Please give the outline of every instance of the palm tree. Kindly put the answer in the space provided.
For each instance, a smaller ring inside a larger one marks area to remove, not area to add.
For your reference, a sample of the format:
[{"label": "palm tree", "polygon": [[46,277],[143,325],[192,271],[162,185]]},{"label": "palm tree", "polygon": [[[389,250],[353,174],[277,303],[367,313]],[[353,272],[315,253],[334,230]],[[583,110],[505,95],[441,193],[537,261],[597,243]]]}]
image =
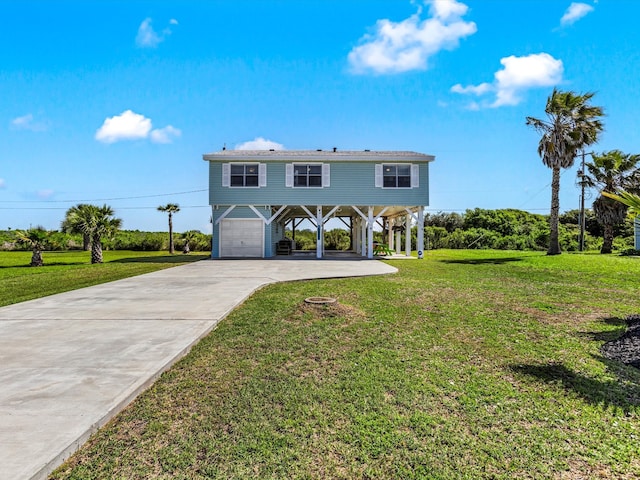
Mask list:
[{"label": "palm tree", "polygon": [[526,124],[533,127],[542,134],[538,148],[538,153],[541,157],[543,164],[552,169],[552,188],[550,219],[550,243],[547,255],[555,255],[561,253],[558,234],[560,173],[561,169],[570,168],[574,163],[578,151],[584,147],[597,142],[598,136],[603,129],[602,122],[597,118],[603,116],[603,108],[588,104],[595,93],[588,93],[577,95],[571,91],[563,92],[554,88],[552,94],[548,97],[545,110],[547,117],[546,121],[532,117],[526,117]]},{"label": "palm tree", "polygon": [[91,263],[103,263],[102,244],[102,238],[113,235],[122,226],[122,220],[113,217],[114,213],[113,209],[106,205],[100,207],[93,205],[83,205],[82,208],[70,209],[71,214],[65,219],[69,228],[89,237],[91,244]]},{"label": "palm tree", "polygon": [[157,207],[157,211],[168,212],[169,236],[169,253],[172,254],[174,253],[173,230],[172,219],[172,215],[180,211],[180,208],[178,204],[169,203],[169,204],[162,206],[162,205]]},{"label": "palm tree", "polygon": [[42,226],[38,226],[25,231],[21,230],[16,230],[15,234],[17,235],[18,241],[27,245],[32,249],[32,256],[30,266],[43,266],[44,264],[42,256],[42,250],[44,249],[47,238],[47,232]]},{"label": "palm tree", "polygon": [[640,195],[631,193],[625,191],[621,191],[616,194],[604,191],[602,193],[603,197],[604,196],[618,201],[624,204],[628,207],[628,215],[632,217],[640,216]]},{"label": "palm tree", "polygon": [[632,188],[640,175],[637,165],[640,160],[640,155],[625,154],[617,149],[598,155],[593,155],[593,161],[585,164],[590,174],[583,176],[586,186],[599,188],[601,193],[593,204],[594,212],[599,222],[603,225],[604,231],[601,253],[611,253],[614,239],[614,227],[624,222],[628,207],[624,204],[601,194],[605,192],[614,193],[618,190]]},{"label": "palm tree", "polygon": [[80,230],[74,227],[77,223],[74,219],[78,217],[91,216],[90,210],[92,206],[87,204],[79,204],[72,207],[65,213],[65,218],[61,223],[61,229],[63,232],[75,234],[82,234],[83,238],[83,250],[88,251],[91,246],[90,234],[83,234]]}]

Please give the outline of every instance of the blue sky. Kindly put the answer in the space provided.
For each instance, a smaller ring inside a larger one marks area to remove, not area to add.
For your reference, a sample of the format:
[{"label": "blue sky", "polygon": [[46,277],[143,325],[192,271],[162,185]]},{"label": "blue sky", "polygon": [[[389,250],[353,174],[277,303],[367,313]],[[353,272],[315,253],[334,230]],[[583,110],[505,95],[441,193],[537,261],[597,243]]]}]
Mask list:
[{"label": "blue sky", "polygon": [[[58,227],[67,208],[81,201],[113,206],[127,229],[166,230],[166,215],[156,211],[158,204],[179,203],[182,209],[174,218],[175,231],[208,230],[207,165],[201,154],[226,148],[243,148],[411,150],[432,155],[430,211],[463,211],[469,208],[515,208],[548,214],[551,174],[537,155],[538,134],[525,124],[525,116],[544,117],[544,102],[554,87],[577,92],[596,91],[593,103],[606,109],[605,131],[595,149],[640,153],[639,123],[640,3],[635,0],[566,1],[562,0],[385,0],[55,1],[12,0],[0,3],[4,20],[0,42],[0,228]],[[561,210],[577,208],[576,167],[562,174]]]}]

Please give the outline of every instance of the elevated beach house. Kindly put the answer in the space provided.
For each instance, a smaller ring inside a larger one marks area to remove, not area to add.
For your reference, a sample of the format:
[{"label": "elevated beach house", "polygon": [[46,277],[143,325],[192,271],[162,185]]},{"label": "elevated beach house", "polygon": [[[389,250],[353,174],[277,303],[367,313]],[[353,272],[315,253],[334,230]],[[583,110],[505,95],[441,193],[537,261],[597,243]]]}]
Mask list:
[{"label": "elevated beach house", "polygon": [[[435,156],[407,151],[339,151],[335,148],[327,151],[260,150],[256,151],[224,150],[203,155],[203,159],[209,163],[209,200],[212,210],[213,234],[212,258],[237,257],[271,257],[283,252],[282,246],[286,243],[285,231],[290,230],[295,236],[295,230],[304,219],[309,220],[317,232],[315,257],[324,257],[324,229],[329,219],[338,218],[350,232],[352,252],[372,259],[375,247],[373,239],[374,228],[385,232],[385,248],[410,255],[410,235],[406,235],[404,246],[400,245],[401,231],[410,227],[414,223],[424,225],[424,210],[429,201],[429,164]],[[421,258],[423,247],[423,235],[418,235],[417,248]]]}]

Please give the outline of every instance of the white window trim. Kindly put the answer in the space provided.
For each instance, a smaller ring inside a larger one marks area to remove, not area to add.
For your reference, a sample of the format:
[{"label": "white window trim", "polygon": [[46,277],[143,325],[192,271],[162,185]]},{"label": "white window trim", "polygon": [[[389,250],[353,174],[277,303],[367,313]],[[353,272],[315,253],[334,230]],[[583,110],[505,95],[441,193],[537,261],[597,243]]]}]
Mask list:
[{"label": "white window trim", "polygon": [[[267,185],[267,165],[263,163],[253,162],[231,162],[231,163],[222,163],[222,187],[237,189],[254,189],[268,186]],[[258,186],[231,186],[231,164],[236,165],[258,165]]]},{"label": "white window trim", "polygon": [[[419,164],[409,164],[405,163],[389,162],[390,163],[378,164],[375,165],[375,187],[384,189],[393,190],[406,190],[415,188],[419,188]],[[384,187],[384,182],[383,165],[409,165],[410,167],[411,174],[410,187]]]},{"label": "white window trim", "polygon": [[[318,189],[330,187],[330,164],[318,162],[294,162],[286,164],[285,171],[285,186],[288,187],[298,189]],[[321,186],[294,186],[294,165],[303,165],[307,166],[312,165],[320,165],[322,169],[321,176]]]}]

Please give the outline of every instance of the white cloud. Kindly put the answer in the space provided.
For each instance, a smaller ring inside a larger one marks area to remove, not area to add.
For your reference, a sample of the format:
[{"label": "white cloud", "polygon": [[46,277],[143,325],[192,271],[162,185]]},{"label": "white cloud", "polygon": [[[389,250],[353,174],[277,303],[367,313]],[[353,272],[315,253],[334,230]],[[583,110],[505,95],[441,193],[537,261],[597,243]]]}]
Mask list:
[{"label": "white cloud", "polygon": [[555,86],[562,81],[563,69],[563,62],[546,53],[541,53],[520,57],[511,56],[499,60],[505,68],[495,73],[497,92],[493,106],[516,105],[521,101],[520,95],[521,91],[530,88]]},{"label": "white cloud", "polygon": [[96,132],[95,136],[96,140],[106,143],[112,143],[124,140],[135,140],[147,138],[152,128],[152,124],[151,120],[130,110],[126,110],[120,115],[106,118],[102,126]]},{"label": "white cloud", "polygon": [[[511,56],[500,59],[503,69],[494,73],[494,83],[483,83],[464,87],[460,84],[453,85],[450,90],[455,93],[481,96],[495,91],[495,101],[481,104],[485,107],[513,106],[521,102],[523,93],[526,89],[553,86],[562,82],[563,70],[563,64],[561,60],[556,59],[545,52],[521,57]],[[472,110],[480,109],[480,104],[473,102],[470,106]]]},{"label": "white cloud", "polygon": [[147,18],[140,24],[136,38],[136,44],[140,47],[155,47],[163,40],[153,29],[151,25],[151,18]]},{"label": "white cloud", "polygon": [[36,192],[37,197],[43,199],[47,199],[53,196],[54,192],[54,190],[50,189],[43,189]]},{"label": "white cloud", "polygon": [[19,128],[25,128],[32,123],[33,119],[33,115],[32,114],[29,114],[16,118],[12,120],[12,125]]},{"label": "white cloud", "polygon": [[114,143],[119,141],[134,140],[143,140],[148,139],[152,142],[166,144],[181,136],[181,130],[170,125],[162,128],[154,129],[151,120],[143,115],[135,113],[131,110],[126,110],[122,114],[111,117],[105,119],[102,126],[96,132],[95,139],[104,143]]},{"label": "white cloud", "polygon": [[477,111],[481,109],[481,108],[480,104],[474,101],[471,101],[465,108],[468,110],[473,111]]},{"label": "white cloud", "polygon": [[430,18],[421,21],[422,8],[419,8],[417,13],[400,22],[394,22],[388,19],[377,20],[374,33],[363,36],[360,45],[352,49],[348,56],[348,60],[354,73],[367,73],[388,74],[416,70],[423,70],[427,68],[429,58],[444,49],[455,49],[459,44],[460,39],[475,33],[477,28],[475,23],[464,21],[461,17],[467,13],[469,7],[455,0],[425,0],[425,5],[429,5]]},{"label": "white cloud", "polygon": [[589,13],[594,10],[594,7],[588,4],[584,3],[576,2],[572,2],[562,17],[560,21],[561,25],[564,26],[570,25],[574,23],[585,16]]},{"label": "white cloud", "polygon": [[[171,29],[167,27],[163,29],[161,34],[158,34],[152,27],[152,18],[145,18],[140,25],[136,38],[136,46],[143,48],[147,47],[152,48],[157,47],[162,42],[172,33]],[[172,18],[169,22],[170,25],[178,25],[178,21]]]},{"label": "white cloud", "polygon": [[30,113],[16,118],[11,121],[11,125],[14,129],[23,130],[28,130],[36,132],[46,131],[48,128],[47,122],[39,121],[35,121],[33,115]]},{"label": "white cloud", "polygon": [[2,178],[0,178],[0,188],[4,188],[6,187],[6,183],[4,179]]},{"label": "white cloud", "polygon": [[155,143],[159,143],[166,144],[171,143],[173,139],[181,136],[181,130],[169,125],[165,127],[160,129],[155,129],[150,132],[150,140]]},{"label": "white cloud", "polygon": [[483,83],[476,86],[471,85],[464,88],[461,84],[457,84],[452,86],[450,90],[455,93],[463,94],[467,94],[482,95],[492,90],[494,88],[488,83]]},{"label": "white cloud", "polygon": [[249,141],[236,145],[235,150],[271,150],[269,149],[278,150],[283,150],[285,149],[283,145],[279,143],[266,139],[262,137],[258,137],[253,140]]}]

